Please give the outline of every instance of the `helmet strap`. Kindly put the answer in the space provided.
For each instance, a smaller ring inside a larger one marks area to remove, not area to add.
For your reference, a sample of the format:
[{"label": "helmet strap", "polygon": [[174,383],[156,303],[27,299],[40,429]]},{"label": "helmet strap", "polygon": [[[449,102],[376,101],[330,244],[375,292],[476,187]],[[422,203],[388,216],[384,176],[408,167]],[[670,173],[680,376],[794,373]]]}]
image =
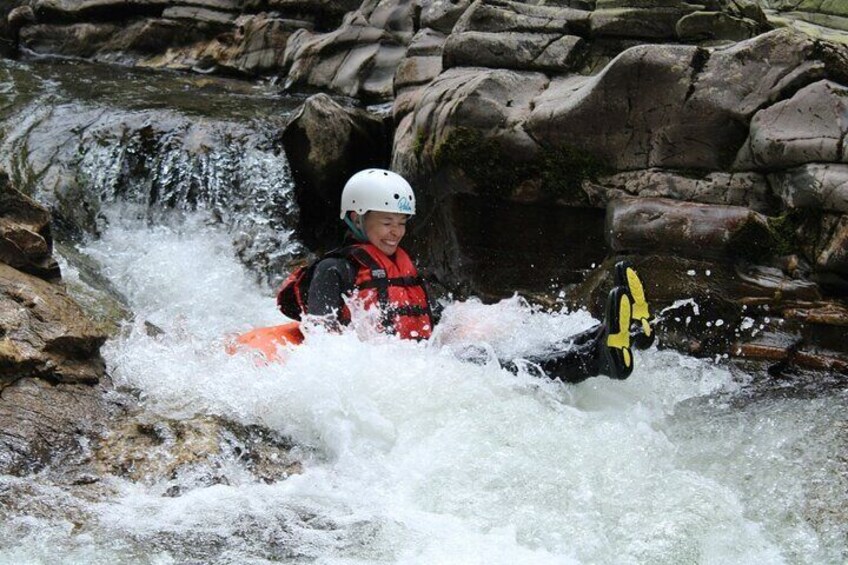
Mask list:
[{"label": "helmet strap", "polygon": [[363,222],[363,216],[361,215],[357,218],[357,222],[355,224],[351,219],[349,214],[345,216],[344,221],[357,241],[364,242],[368,241],[367,235],[365,234]]}]

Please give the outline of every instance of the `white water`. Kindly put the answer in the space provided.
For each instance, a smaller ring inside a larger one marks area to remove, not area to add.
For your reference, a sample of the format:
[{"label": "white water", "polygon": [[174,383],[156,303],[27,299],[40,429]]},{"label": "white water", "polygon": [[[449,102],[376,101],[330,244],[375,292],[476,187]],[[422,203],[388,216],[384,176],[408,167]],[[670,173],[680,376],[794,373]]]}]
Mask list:
[{"label": "white water", "polygon": [[[844,437],[833,424],[844,424],[845,395],[806,399],[768,397],[741,402],[744,386],[726,368],[656,349],[636,355],[637,367],[631,379],[621,382],[601,377],[574,386],[503,371],[493,358],[517,356],[592,324],[585,311],[570,315],[536,312],[515,298],[490,307],[476,302],[449,305],[437,337],[427,344],[385,338],[362,342],[353,331],[339,336],[311,330],[304,346],[290,352],[285,365],[257,366],[250,357],[225,355],[222,336],[256,326],[280,323],[269,289],[256,286],[232,255],[231,236],[205,224],[201,216],[190,216],[182,227],[162,223],[151,228],[133,220],[117,221],[84,251],[103,262],[109,276],[130,300],[139,318],[126,337],[108,343],[105,354],[116,383],[139,389],[149,410],[171,418],[210,413],[247,424],[261,424],[294,438],[305,464],[303,473],[268,485],[233,467],[225,484],[192,487],[179,497],[163,496],[168,483],[137,484],[115,479],[110,500],[89,503],[47,486],[32,487],[55,506],[79,508],[86,518],[84,526],[26,511],[5,525],[0,561],[12,563],[179,563],[188,561],[229,563],[302,562],[333,563],[539,563],[840,563],[846,556],[845,528],[827,513],[845,503],[844,464]],[[491,351],[492,362],[478,366],[455,358],[453,349],[471,342]],[[145,319],[165,330],[164,336],[149,337],[142,326]]]}]

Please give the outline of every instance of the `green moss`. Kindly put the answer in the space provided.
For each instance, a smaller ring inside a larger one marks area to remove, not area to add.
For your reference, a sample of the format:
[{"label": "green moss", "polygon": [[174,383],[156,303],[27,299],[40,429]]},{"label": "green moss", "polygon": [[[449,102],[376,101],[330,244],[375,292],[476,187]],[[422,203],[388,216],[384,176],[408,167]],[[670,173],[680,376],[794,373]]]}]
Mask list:
[{"label": "green moss", "polygon": [[426,142],[427,135],[423,129],[418,129],[416,132],[413,143],[413,151],[415,155],[416,159],[420,159],[424,149]]},{"label": "green moss", "polygon": [[542,150],[533,160],[516,160],[499,141],[485,137],[480,131],[469,128],[460,127],[452,130],[434,151],[434,162],[438,168],[452,167],[462,170],[475,185],[480,193],[507,199],[518,186],[527,181],[536,181],[540,183],[543,194],[552,198],[585,199],[585,195],[582,191],[582,182],[587,179],[594,179],[608,169],[596,157],[575,147],[567,146]]},{"label": "green moss", "polygon": [[804,254],[804,248],[811,244],[815,247],[816,241],[807,241],[807,234],[817,235],[821,219],[821,212],[816,210],[794,209],[778,216],[768,218],[765,224],[752,218],[730,235],[729,248],[731,255],[736,258],[755,263],[762,262],[772,257],[793,254]]},{"label": "green moss", "polygon": [[728,246],[729,253],[733,258],[753,263],[760,263],[770,258],[776,243],[775,234],[768,224],[757,221],[751,218],[730,235]]}]

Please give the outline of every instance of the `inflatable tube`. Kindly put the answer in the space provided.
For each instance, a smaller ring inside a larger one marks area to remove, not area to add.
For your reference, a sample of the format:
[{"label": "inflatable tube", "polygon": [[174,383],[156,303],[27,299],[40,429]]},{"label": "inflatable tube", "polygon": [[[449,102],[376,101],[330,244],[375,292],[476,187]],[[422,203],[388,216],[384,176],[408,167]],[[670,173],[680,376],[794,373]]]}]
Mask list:
[{"label": "inflatable tube", "polygon": [[258,328],[237,336],[232,343],[228,344],[227,349],[228,354],[234,354],[240,351],[251,350],[260,352],[268,362],[281,361],[279,348],[288,345],[300,345],[305,338],[299,328],[299,322],[291,322],[286,324],[269,327]]}]

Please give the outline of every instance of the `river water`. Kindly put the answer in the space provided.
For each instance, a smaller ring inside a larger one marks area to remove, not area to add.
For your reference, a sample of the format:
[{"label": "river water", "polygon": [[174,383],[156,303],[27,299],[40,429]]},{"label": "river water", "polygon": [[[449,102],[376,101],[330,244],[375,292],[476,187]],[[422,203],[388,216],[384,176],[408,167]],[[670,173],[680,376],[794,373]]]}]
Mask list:
[{"label": "river water", "polygon": [[[243,236],[243,223],[222,221],[213,204],[150,212],[145,203],[111,196],[98,216],[99,234],[76,244],[127,299],[136,318],[103,351],[117,386],[136,392],[147,411],[163,418],[187,419],[200,414],[272,429],[292,439],[303,472],[271,483],[256,479],[234,460],[218,466],[215,484],[182,476],[136,482],[106,477],[108,496],[88,497],[39,477],[0,477],[0,487],[28,493],[26,503],[7,511],[0,535],[0,563],[504,563],[554,564],[575,563],[844,563],[848,555],[847,391],[835,378],[810,385],[809,376],[773,383],[720,364],[656,349],[636,353],[637,370],[624,382],[597,377],[573,386],[503,370],[494,359],[531,353],[594,322],[586,312],[556,313],[538,311],[516,297],[488,306],[473,300],[449,305],[433,340],[422,344],[364,335],[360,327],[336,336],[311,328],[305,345],[287,353],[286,364],[257,365],[250,356],[225,354],[226,335],[283,321],[274,308],[272,288],[245,265],[233,243]],[[265,156],[285,175],[285,158],[268,151]],[[477,364],[461,360],[469,346],[480,352]],[[298,244],[283,230],[279,250]],[[79,278],[74,266],[64,263],[66,281]],[[279,189],[278,199],[292,199],[290,183]],[[144,322],[163,330],[151,336]]]}]

